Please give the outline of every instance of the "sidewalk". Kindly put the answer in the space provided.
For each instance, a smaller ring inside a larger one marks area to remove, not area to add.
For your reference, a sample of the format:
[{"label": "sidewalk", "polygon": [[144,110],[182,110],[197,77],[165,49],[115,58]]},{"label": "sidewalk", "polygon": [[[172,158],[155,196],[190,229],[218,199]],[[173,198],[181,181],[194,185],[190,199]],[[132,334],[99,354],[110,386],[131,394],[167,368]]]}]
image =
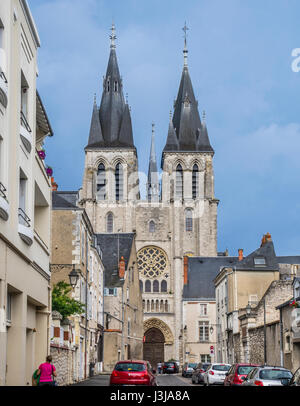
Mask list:
[{"label": "sidewalk", "polygon": [[109,386],[110,375],[112,375],[108,372],[103,372],[99,374],[80,382],[70,385],[71,386]]}]

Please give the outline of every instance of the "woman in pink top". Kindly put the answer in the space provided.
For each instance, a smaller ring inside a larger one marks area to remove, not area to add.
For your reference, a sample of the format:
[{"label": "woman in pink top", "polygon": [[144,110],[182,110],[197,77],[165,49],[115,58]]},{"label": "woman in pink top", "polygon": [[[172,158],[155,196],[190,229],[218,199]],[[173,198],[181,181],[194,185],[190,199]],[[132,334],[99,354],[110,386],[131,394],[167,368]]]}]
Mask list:
[{"label": "woman in pink top", "polygon": [[56,370],[53,364],[51,364],[52,360],[52,356],[47,356],[46,361],[46,362],[40,365],[38,370],[37,375],[41,375],[40,376],[39,386],[53,386],[52,374],[55,378],[57,375]]}]

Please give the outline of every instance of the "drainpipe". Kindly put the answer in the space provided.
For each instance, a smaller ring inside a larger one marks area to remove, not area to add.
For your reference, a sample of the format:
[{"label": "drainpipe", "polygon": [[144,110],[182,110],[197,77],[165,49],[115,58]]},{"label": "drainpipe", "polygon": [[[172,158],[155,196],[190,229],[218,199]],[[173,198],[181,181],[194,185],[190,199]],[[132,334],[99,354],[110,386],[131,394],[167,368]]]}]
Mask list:
[{"label": "drainpipe", "polygon": [[88,318],[88,236],[87,229],[85,234],[86,242],[86,253],[85,257],[86,263],[85,265],[86,269],[86,293],[85,304],[86,308],[85,317],[85,370],[84,375],[86,380],[87,378],[87,338]]},{"label": "drainpipe", "polygon": [[282,313],[282,308],[278,309],[280,310],[280,366],[283,367],[284,367],[283,350],[283,330]]}]

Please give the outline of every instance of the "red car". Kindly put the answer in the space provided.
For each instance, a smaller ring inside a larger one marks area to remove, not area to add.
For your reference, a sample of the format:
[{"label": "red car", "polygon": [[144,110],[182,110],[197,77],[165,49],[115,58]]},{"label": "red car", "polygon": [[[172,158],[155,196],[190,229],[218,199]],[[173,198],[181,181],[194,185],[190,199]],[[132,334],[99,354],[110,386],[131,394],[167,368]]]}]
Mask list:
[{"label": "red car", "polygon": [[128,361],[119,361],[115,366],[110,378],[110,386],[115,385],[132,386],[138,385],[157,386],[156,378],[155,375],[156,371],[153,371],[152,367],[148,361],[140,360],[132,360]]},{"label": "red car", "polygon": [[259,364],[239,363],[235,364],[233,364],[229,371],[226,374],[225,380],[224,381],[224,385],[227,386],[232,386],[241,385],[243,381],[241,377],[246,377],[251,371],[253,368],[259,366]]}]

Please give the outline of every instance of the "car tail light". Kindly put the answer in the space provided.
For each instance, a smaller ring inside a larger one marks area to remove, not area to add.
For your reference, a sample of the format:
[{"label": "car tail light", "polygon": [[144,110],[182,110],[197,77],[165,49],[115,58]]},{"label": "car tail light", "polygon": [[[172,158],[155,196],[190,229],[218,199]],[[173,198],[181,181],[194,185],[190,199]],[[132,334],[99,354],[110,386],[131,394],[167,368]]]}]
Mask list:
[{"label": "car tail light", "polygon": [[253,383],[257,386],[264,386],[262,381],[257,380]]},{"label": "car tail light", "polygon": [[203,373],[205,371],[202,369],[200,369],[200,373]]},{"label": "car tail light", "polygon": [[117,371],[113,370],[112,375],[112,377],[117,377],[118,375]]},{"label": "car tail light", "polygon": [[209,371],[210,376],[211,375],[214,375],[214,372],[213,371]]}]

